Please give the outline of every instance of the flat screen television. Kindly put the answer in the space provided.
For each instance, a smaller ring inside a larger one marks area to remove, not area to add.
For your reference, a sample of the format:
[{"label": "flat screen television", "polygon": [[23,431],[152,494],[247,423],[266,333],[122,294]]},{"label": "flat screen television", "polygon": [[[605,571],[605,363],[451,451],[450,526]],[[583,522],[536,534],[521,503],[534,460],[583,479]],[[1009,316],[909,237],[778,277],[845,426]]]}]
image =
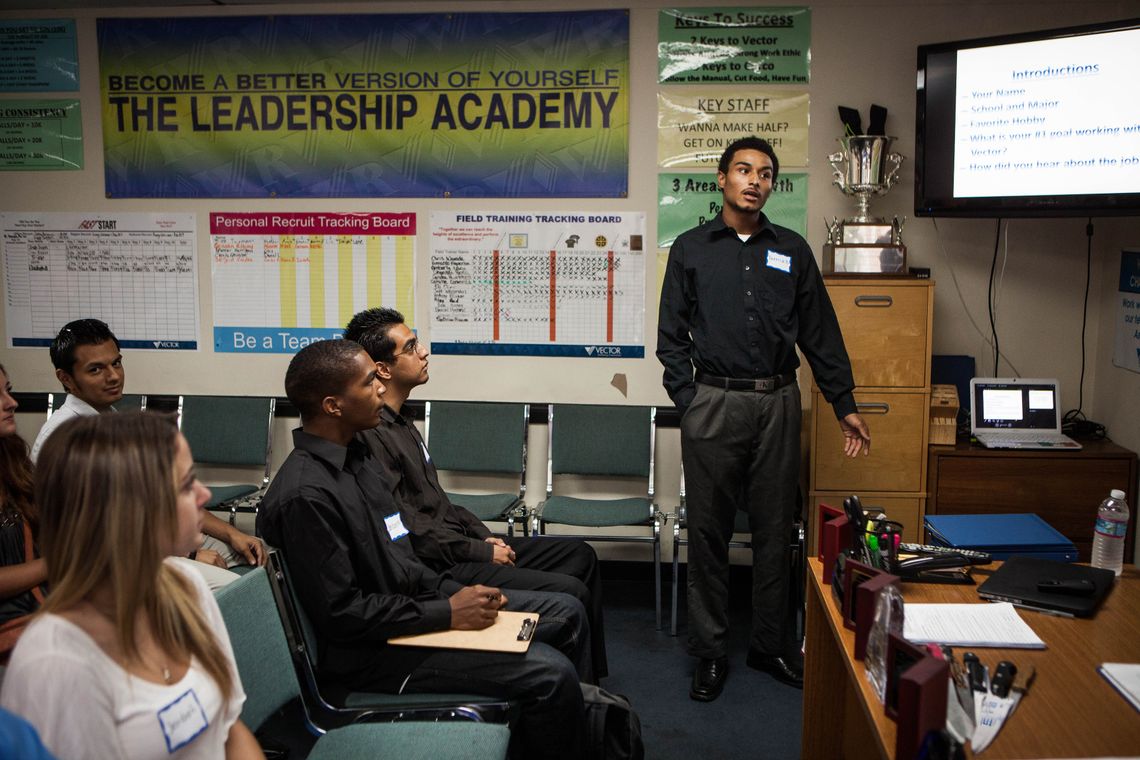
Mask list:
[{"label": "flat screen television", "polygon": [[919,46],[918,50],[915,211],[918,216],[1001,217],[1140,215],[1140,18],[1125,21]]}]

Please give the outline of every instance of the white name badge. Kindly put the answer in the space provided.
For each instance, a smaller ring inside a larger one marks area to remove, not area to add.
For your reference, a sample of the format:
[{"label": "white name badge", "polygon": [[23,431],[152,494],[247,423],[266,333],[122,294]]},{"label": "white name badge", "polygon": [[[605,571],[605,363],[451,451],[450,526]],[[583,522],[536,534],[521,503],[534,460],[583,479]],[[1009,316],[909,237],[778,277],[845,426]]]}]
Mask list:
[{"label": "white name badge", "polygon": [[770,249],[767,252],[767,258],[766,263],[768,267],[789,273],[791,269],[791,257]]},{"label": "white name badge", "polygon": [[409,534],[409,532],[402,522],[401,515],[397,512],[387,516],[384,518],[385,524],[390,536],[391,540],[395,541]]},{"label": "white name badge", "polygon": [[169,753],[173,753],[192,741],[208,727],[208,719],[194,691],[190,689],[175,700],[158,711],[157,716],[161,726]]}]

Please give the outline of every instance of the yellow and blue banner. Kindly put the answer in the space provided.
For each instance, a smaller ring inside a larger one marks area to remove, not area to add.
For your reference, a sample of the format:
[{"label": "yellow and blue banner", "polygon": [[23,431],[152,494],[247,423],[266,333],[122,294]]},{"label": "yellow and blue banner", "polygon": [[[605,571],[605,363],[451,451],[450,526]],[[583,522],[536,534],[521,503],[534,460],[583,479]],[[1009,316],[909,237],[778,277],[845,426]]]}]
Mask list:
[{"label": "yellow and blue banner", "polygon": [[343,15],[292,15],[210,18],[107,18],[98,20],[101,100],[108,197],[625,197],[628,189],[628,11]]}]

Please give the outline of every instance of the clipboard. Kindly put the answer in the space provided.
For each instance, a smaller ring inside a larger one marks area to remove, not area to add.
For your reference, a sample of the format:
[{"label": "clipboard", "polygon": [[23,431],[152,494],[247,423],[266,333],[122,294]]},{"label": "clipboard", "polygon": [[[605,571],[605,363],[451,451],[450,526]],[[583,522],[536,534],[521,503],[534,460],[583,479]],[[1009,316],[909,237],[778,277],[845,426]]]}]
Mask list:
[{"label": "clipboard", "polygon": [[525,653],[529,648],[539,617],[537,613],[500,610],[493,625],[481,630],[450,630],[398,637],[388,639],[388,643],[399,646],[427,647],[501,652]]}]

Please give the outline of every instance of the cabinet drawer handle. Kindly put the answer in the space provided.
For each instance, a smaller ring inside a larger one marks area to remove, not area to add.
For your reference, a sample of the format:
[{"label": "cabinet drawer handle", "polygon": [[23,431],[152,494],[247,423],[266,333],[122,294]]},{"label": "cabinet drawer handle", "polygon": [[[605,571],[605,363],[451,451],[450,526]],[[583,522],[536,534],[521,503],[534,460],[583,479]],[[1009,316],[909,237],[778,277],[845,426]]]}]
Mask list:
[{"label": "cabinet drawer handle", "polygon": [[857,403],[857,411],[870,414],[885,414],[889,413],[890,407],[888,403],[880,402],[872,402],[868,403]]},{"label": "cabinet drawer handle", "polygon": [[885,308],[893,305],[893,298],[889,295],[859,295],[855,297],[854,302],[857,307],[870,307]]}]

